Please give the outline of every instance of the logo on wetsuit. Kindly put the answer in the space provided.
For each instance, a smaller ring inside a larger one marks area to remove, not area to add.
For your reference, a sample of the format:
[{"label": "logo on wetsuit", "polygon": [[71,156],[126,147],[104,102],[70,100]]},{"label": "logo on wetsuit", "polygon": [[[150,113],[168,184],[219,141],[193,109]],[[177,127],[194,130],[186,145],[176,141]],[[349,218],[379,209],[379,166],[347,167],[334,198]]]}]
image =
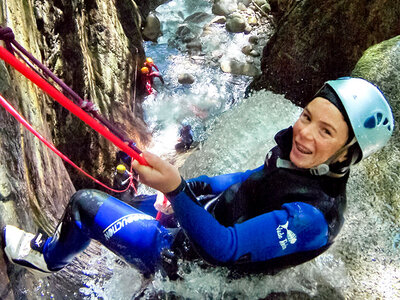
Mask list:
[{"label": "logo on wetsuit", "polygon": [[285,250],[287,248],[288,244],[293,244],[297,241],[297,237],[295,233],[287,228],[289,223],[288,221],[283,225],[279,225],[276,229],[277,234],[279,241],[280,246],[281,244],[282,250]]},{"label": "logo on wetsuit", "polygon": [[135,221],[142,220],[153,220],[154,218],[148,215],[144,214],[131,214],[126,216],[125,216],[117,220],[110,225],[104,230],[103,231],[104,237],[105,235],[106,240],[108,240],[115,234],[124,227],[129,224]]}]

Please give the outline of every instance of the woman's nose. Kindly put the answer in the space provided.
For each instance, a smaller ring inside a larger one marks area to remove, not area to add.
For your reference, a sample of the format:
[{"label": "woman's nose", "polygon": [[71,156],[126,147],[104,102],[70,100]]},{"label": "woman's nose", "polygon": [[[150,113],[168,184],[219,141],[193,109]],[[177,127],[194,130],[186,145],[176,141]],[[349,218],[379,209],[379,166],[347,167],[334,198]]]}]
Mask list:
[{"label": "woman's nose", "polygon": [[300,134],[302,138],[310,140],[313,139],[313,128],[312,128],[313,126],[309,124],[305,125],[300,131]]}]

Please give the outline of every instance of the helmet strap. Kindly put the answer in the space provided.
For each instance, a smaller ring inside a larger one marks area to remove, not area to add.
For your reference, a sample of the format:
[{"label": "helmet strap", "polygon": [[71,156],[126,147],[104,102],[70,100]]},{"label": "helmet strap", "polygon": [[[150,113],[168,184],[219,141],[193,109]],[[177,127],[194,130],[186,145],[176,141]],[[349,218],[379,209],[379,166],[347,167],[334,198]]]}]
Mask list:
[{"label": "helmet strap", "polygon": [[[330,177],[336,178],[340,178],[346,175],[347,171],[349,167],[342,168],[342,173],[337,173],[330,171],[329,165],[336,161],[350,146],[354,145],[357,141],[355,136],[349,143],[345,145],[340,149],[325,162],[315,167],[308,169],[311,174],[317,176],[321,176],[326,175]],[[297,170],[306,171],[307,169],[298,168],[298,167],[294,165],[291,161],[283,159],[279,157],[278,158],[275,165],[279,168],[284,168]],[[351,165],[357,160],[357,156],[353,154]]]},{"label": "helmet strap", "polygon": [[[339,173],[337,173],[330,171],[330,167],[329,167],[332,163],[336,162],[339,157],[353,145],[357,142],[357,140],[354,136],[353,138],[349,143],[345,145],[341,148],[326,161],[323,163],[315,167],[311,168],[310,167],[310,172],[312,175],[323,176],[321,175],[326,175],[330,177],[339,178],[344,176],[349,168],[349,167],[342,168],[343,172]],[[354,164],[354,163],[357,159],[357,155],[353,155],[350,165]]]}]

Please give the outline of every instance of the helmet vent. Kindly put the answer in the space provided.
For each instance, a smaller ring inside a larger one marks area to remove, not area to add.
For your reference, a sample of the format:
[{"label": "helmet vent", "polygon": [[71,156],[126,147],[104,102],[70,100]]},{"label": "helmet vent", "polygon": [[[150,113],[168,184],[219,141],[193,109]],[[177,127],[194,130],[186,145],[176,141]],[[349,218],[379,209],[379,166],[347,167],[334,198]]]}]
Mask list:
[{"label": "helmet vent", "polygon": [[375,116],[371,116],[369,117],[365,120],[364,125],[365,128],[369,128],[371,129],[376,127],[376,123]]},{"label": "helmet vent", "polygon": [[[383,115],[383,114],[379,112],[378,114],[377,112],[377,123],[379,124],[381,122]],[[384,120],[387,121],[387,120],[388,119]]]},{"label": "helmet vent", "polygon": [[[384,126],[388,125],[389,121],[388,118],[384,118],[383,122],[382,124],[383,114],[380,112],[377,113],[367,118],[364,123],[364,127],[367,128],[371,129],[374,128],[380,124],[384,125]],[[387,128],[391,131],[390,125],[388,127],[390,128]]]}]

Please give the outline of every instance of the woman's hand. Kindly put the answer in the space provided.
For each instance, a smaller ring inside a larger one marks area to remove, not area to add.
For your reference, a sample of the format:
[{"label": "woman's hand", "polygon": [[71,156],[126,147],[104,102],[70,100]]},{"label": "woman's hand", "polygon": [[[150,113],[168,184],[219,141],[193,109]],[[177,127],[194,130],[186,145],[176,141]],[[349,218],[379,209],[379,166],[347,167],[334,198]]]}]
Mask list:
[{"label": "woman's hand", "polygon": [[133,161],[132,166],[139,175],[139,181],[165,194],[174,190],[180,185],[181,181],[181,177],[177,168],[162,159],[156,155],[146,151],[145,151],[140,155],[148,162],[149,166],[145,166],[141,165],[135,160]]}]

